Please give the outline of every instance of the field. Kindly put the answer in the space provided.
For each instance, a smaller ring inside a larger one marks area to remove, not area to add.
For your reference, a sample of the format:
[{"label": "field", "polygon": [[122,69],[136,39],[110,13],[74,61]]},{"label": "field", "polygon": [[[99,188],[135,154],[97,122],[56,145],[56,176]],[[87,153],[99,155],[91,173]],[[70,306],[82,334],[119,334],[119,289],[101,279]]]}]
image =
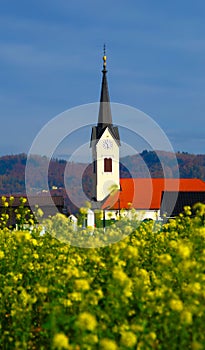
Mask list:
[{"label": "field", "polygon": [[[47,222],[47,231],[42,237],[40,234],[41,228],[36,228],[31,232],[23,230],[16,231],[2,228],[0,232],[0,348],[20,350],[29,349],[67,349],[80,350],[99,349],[103,350],[150,349],[189,349],[196,350],[205,349],[205,229],[204,225],[205,205],[197,204],[193,216],[189,207],[185,208],[185,213],[160,227],[153,227],[152,221],[138,225],[125,220],[122,224],[124,239],[100,248],[83,249],[57,239],[54,235],[55,222],[64,230],[70,230],[69,236],[74,234],[61,215]],[[82,230],[82,235],[91,241],[97,238],[98,230],[93,237]],[[110,229],[110,237],[116,235],[117,228],[113,225]]]}]

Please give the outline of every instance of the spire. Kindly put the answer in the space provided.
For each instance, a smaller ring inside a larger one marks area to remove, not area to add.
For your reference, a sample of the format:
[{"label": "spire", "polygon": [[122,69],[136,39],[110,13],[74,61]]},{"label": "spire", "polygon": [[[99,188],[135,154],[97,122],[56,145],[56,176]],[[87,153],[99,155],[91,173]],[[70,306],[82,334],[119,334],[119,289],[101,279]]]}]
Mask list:
[{"label": "spire", "polygon": [[104,44],[103,66],[103,68],[102,73],[103,73],[101,89],[100,104],[100,106],[98,118],[98,126],[103,127],[104,127],[107,125],[112,125],[112,119],[109,94],[108,87],[107,78],[106,74],[107,74],[106,64],[107,62],[106,52],[106,48]]},{"label": "spire", "polygon": [[91,148],[92,146],[92,142],[96,143],[96,141],[100,139],[104,132],[107,127],[108,127],[113,137],[120,146],[120,138],[118,128],[117,126],[113,126],[110,102],[109,94],[108,90],[107,75],[106,77],[107,72],[106,65],[107,61],[105,45],[104,45],[103,66],[102,74],[103,73],[102,79],[101,92],[100,101],[100,105],[98,117],[98,122],[97,126],[93,126],[92,128],[91,141]]}]

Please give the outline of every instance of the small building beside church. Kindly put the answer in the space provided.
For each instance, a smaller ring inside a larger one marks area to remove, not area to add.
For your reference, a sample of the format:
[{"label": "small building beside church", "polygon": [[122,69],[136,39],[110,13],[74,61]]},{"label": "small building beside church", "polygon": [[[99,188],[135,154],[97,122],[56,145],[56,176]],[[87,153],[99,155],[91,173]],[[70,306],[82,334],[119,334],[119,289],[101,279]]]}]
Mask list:
[{"label": "small building beside church", "polygon": [[[39,207],[42,211],[43,218],[48,218],[48,217],[56,214],[56,208],[59,213],[64,213],[65,205],[63,196],[58,195],[50,197],[44,196],[34,196],[30,197],[28,202],[27,196],[22,195],[15,195],[13,196],[3,196],[4,200],[0,199],[0,217],[3,214],[7,214],[8,216],[7,226],[15,227],[18,222],[17,217],[17,213],[20,213],[19,209],[23,208],[27,209],[31,211],[31,213],[37,202]],[[5,206],[5,202],[7,203]]]}]

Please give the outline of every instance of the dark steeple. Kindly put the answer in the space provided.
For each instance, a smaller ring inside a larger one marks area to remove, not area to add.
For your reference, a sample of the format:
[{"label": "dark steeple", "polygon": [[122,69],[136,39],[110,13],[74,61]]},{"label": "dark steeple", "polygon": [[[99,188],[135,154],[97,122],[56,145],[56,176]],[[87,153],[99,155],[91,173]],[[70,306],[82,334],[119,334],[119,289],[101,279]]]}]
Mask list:
[{"label": "dark steeple", "polygon": [[105,44],[104,47],[103,66],[102,74],[103,73],[101,89],[100,104],[100,106],[98,118],[98,126],[104,127],[110,125],[112,125],[112,118],[111,111],[109,93],[108,88],[107,75],[106,62],[107,56],[106,58]]},{"label": "dark steeple", "polygon": [[101,90],[100,100],[100,104],[98,118],[98,122],[97,126],[93,127],[92,128],[91,143],[100,139],[104,132],[107,127],[108,127],[113,137],[120,146],[120,140],[118,128],[117,126],[113,126],[111,110],[109,93],[108,88],[106,63],[107,60],[105,48],[105,44],[104,46],[103,67],[102,74],[103,72]]}]

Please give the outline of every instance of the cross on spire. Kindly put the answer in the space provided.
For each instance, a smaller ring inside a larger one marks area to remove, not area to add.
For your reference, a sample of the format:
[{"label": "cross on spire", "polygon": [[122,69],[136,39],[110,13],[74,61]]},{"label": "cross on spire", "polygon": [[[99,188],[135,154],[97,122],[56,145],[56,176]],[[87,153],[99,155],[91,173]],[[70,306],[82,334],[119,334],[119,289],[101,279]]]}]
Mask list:
[{"label": "cross on spire", "polygon": [[106,52],[106,46],[104,43],[103,51],[104,55],[103,56],[103,71],[106,71],[106,59],[107,61]]},{"label": "cross on spire", "polygon": [[105,43],[103,48],[104,56],[106,56],[106,45]]}]

